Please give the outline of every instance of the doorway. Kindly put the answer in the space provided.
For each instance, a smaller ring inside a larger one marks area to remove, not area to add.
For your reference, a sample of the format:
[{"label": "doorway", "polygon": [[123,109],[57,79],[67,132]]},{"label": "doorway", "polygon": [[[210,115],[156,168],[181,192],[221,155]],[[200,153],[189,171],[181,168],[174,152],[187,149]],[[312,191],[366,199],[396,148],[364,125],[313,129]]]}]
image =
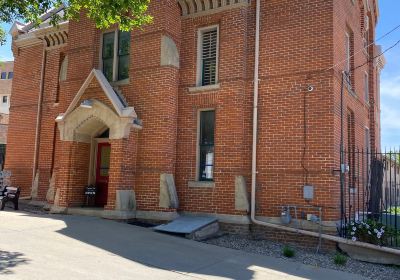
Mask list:
[{"label": "doorway", "polygon": [[96,206],[101,207],[105,206],[107,204],[108,192],[109,173],[110,163],[110,159],[111,147],[110,143],[106,142],[98,142],[97,145],[97,149],[96,172],[95,171],[96,178],[96,183],[97,191],[95,201]]}]

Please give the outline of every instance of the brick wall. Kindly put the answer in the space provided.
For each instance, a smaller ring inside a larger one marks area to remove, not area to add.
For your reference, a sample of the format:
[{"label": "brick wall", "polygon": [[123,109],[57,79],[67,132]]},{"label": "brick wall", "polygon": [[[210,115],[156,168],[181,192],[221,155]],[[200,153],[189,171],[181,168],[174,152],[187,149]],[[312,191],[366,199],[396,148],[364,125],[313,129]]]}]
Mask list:
[{"label": "brick wall", "polygon": [[[179,92],[179,102],[177,160],[176,182],[182,210],[196,212],[227,213],[244,214],[234,210],[234,184],[236,175],[245,175],[249,173],[248,167],[244,164],[249,154],[245,154],[245,150],[250,150],[246,146],[245,127],[249,125],[251,111],[246,110],[246,98],[247,68],[246,64],[248,43],[247,38],[249,34],[247,28],[249,13],[247,9],[243,8],[205,17],[190,19],[185,19],[182,23],[182,41],[181,64]],[[197,33],[198,28],[216,24],[219,25],[219,74],[220,90],[198,93],[189,93],[188,88],[196,85]],[[188,181],[196,181],[196,171],[198,164],[196,160],[198,111],[202,109],[215,109],[216,113],[215,144],[215,168],[214,173],[216,188],[188,188]]]},{"label": "brick wall", "polygon": [[22,196],[28,196],[32,185],[33,163],[33,157],[35,142],[35,131],[37,111],[37,107],[41,76],[41,65],[43,54],[43,48],[40,44],[31,47],[17,50],[14,49],[14,75],[12,91],[13,96],[10,106],[10,115],[8,135],[8,143],[6,153],[6,164],[5,169],[12,170],[12,184],[20,186],[22,190]]},{"label": "brick wall", "polygon": [[3,72],[7,73],[6,75],[6,79],[0,79],[0,95],[2,95],[7,94],[7,95],[11,94],[12,84],[12,79],[9,79],[8,77],[8,73],[13,72],[14,64],[12,61],[0,61],[0,73],[4,73]]},{"label": "brick wall", "polygon": [[[143,130],[131,132],[129,139],[111,141],[112,149],[112,168],[107,209],[113,209],[116,189],[135,189],[138,210],[161,211],[175,211],[159,207],[160,173],[174,174],[180,203],[179,211],[247,215],[244,211],[235,210],[235,176],[244,176],[250,188],[252,125],[255,12],[254,1],[248,6],[199,17],[181,17],[178,5],[173,0],[151,1],[150,13],[154,15],[154,23],[131,33],[130,78],[128,83],[117,86],[143,123]],[[324,208],[323,219],[333,221],[339,218],[339,176],[332,171],[339,167],[340,119],[341,61],[345,58],[344,33],[350,27],[354,33],[354,50],[358,51],[362,46],[361,27],[361,9],[358,2],[354,7],[350,1],[331,0],[277,1],[262,1],[260,53],[260,78],[258,151],[257,216],[279,216],[282,205],[317,205]],[[90,145],[59,142],[59,132],[54,125],[55,117],[66,110],[91,70],[99,65],[101,31],[83,16],[79,22],[69,22],[69,43],[65,48],[48,51],[47,56],[40,134],[39,168],[40,174],[39,199],[44,199],[53,167],[62,198],[60,206],[77,205],[82,202],[81,189],[87,183],[88,153]],[[14,171],[13,181],[23,187],[23,194],[29,194],[31,185],[33,150],[42,54],[41,45],[16,50],[15,85],[10,122],[13,135],[7,152],[8,168]],[[212,108],[216,111],[214,188],[190,188],[187,182],[196,180],[197,123],[199,110]],[[189,92],[188,88],[196,85],[197,36],[198,28],[219,24],[219,89],[199,92]],[[379,132],[374,131],[377,107],[374,79],[370,80],[370,107],[363,99],[363,71],[368,70],[368,65],[354,72],[355,95],[345,90],[345,110],[352,110],[355,115],[355,146],[365,146],[364,127],[368,126],[376,139]],[[180,52],[180,67],[160,66],[162,36],[172,37]],[[69,56],[67,79],[58,85],[58,68],[63,55]],[[107,103],[101,91],[95,83],[85,93],[86,98],[95,98]],[[303,184],[315,186],[315,198],[310,202],[303,200]],[[354,56],[354,66],[364,62],[365,54]],[[369,66],[370,77],[374,77],[374,69]],[[309,84],[315,88],[311,93],[307,91]],[[54,102],[58,91],[59,103]],[[371,19],[372,31],[376,23]]]}]

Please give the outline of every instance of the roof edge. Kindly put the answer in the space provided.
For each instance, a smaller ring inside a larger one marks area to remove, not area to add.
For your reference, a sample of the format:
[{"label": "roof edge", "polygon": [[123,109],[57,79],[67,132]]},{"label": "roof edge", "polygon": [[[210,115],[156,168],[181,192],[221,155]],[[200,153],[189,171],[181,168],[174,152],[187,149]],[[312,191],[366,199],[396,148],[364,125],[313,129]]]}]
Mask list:
[{"label": "roof edge", "polygon": [[132,118],[136,118],[137,116],[135,111],[133,107],[125,107],[121,101],[118,97],[116,92],[113,89],[102,72],[97,69],[92,69],[92,70],[70,104],[66,112],[58,116],[56,120],[58,122],[64,121],[67,116],[74,110],[80,99],[95,77],[103,91],[112,104],[119,117],[123,118],[127,117]]}]

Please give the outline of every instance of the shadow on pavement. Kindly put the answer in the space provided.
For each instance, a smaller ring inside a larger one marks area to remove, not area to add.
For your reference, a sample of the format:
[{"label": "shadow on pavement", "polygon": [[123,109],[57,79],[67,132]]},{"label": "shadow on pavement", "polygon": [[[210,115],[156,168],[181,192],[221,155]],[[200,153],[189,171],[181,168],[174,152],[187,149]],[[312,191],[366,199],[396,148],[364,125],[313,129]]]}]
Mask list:
[{"label": "shadow on pavement", "polygon": [[17,252],[13,252],[3,251],[0,250],[0,275],[3,274],[11,274],[13,273],[11,269],[19,265],[28,264],[29,260],[25,258],[23,254]]},{"label": "shadow on pavement", "polygon": [[[53,230],[55,232],[107,251],[111,253],[146,266],[186,274],[196,277],[220,277],[224,279],[289,279],[294,276],[298,279],[360,279],[358,278],[347,278],[351,275],[344,275],[333,270],[325,270],[279,259],[270,257],[246,253],[239,251],[215,246],[155,232],[149,229],[118,222],[91,217],[60,215],[39,215],[23,212],[18,214],[35,217],[39,225],[40,219],[44,219],[43,223],[48,224],[48,219],[61,221],[66,225]],[[1,262],[0,271],[7,267],[26,262],[20,255],[10,253],[8,260]],[[329,277],[322,276],[329,271]]]}]

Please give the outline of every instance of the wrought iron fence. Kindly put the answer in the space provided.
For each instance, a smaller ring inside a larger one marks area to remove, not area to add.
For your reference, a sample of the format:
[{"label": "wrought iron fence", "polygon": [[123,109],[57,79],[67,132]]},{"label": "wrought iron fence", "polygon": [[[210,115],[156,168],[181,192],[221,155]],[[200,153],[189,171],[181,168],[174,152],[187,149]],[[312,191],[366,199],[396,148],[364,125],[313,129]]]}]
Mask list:
[{"label": "wrought iron fence", "polygon": [[355,240],[363,241],[391,247],[400,248],[400,151],[378,152],[373,152],[366,150],[352,148],[341,151],[341,212],[342,216],[340,230],[341,236]]}]

